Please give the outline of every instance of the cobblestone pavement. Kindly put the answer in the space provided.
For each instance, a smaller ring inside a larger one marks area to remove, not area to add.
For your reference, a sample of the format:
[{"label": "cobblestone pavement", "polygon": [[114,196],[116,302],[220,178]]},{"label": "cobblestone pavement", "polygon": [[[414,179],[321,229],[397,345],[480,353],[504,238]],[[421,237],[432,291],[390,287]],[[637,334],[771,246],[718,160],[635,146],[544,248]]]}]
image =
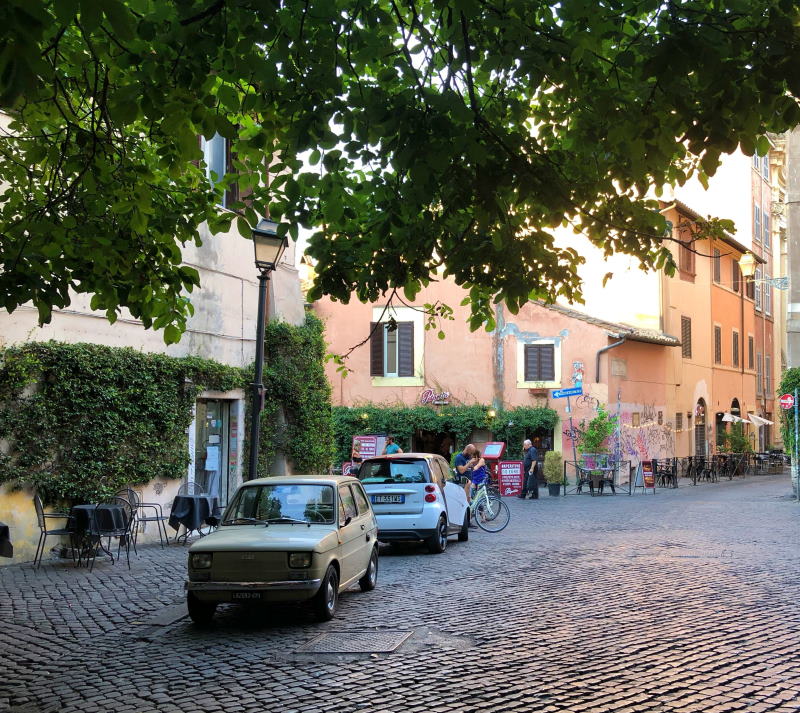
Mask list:
[{"label": "cobblestone pavement", "polygon": [[[317,624],[303,609],[291,607],[268,611],[233,606],[221,608],[211,630],[197,630],[181,613],[185,547],[144,547],[131,569],[99,562],[93,573],[62,563],[45,563],[38,572],[28,565],[0,568],[0,706],[16,713],[273,711],[284,713],[392,713],[537,711],[758,713],[800,711],[800,587],[798,583],[800,506],[788,499],[788,477],[765,476],[637,496],[542,498],[538,502],[511,500],[512,524],[499,535],[472,531],[469,543],[451,543],[443,556],[428,555],[418,546],[382,552],[379,585],[375,592],[344,594],[336,620]],[[299,650],[321,634],[357,629],[389,634],[399,630],[413,632],[395,652],[382,654],[308,654]]]}]

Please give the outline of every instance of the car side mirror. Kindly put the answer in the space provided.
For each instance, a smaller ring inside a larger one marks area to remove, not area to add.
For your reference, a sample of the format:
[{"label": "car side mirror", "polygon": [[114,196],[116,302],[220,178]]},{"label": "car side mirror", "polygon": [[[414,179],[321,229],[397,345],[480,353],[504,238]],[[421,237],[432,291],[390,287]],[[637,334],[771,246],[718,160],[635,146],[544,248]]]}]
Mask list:
[{"label": "car side mirror", "polygon": [[352,517],[348,515],[344,521],[343,526],[347,526],[352,521]]}]

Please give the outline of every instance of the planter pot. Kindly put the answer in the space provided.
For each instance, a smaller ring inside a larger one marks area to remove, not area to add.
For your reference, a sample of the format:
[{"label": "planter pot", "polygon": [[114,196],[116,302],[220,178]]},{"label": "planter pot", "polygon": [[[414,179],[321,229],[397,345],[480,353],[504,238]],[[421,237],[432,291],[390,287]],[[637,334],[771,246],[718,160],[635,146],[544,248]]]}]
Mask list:
[{"label": "planter pot", "polygon": [[562,485],[559,483],[548,483],[548,487],[549,495],[554,496],[559,496],[560,494]]}]

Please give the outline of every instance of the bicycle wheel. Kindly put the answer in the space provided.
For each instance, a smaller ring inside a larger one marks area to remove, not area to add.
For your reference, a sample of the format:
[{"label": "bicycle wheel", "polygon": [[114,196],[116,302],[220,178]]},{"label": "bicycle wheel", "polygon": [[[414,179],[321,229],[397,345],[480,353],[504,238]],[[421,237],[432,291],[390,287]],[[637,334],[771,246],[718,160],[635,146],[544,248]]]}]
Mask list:
[{"label": "bicycle wheel", "polygon": [[510,511],[507,505],[500,498],[485,498],[478,504],[475,510],[475,518],[476,522],[480,528],[488,532],[498,532],[504,529],[508,524],[510,520]]}]

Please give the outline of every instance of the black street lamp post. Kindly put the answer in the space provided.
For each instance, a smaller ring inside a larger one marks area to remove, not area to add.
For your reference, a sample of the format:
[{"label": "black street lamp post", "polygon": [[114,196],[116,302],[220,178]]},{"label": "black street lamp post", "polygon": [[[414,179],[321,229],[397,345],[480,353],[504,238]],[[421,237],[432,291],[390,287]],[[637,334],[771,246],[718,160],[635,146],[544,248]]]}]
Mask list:
[{"label": "black street lamp post", "polygon": [[257,475],[261,414],[264,404],[263,372],[265,327],[268,316],[266,310],[268,282],[270,278],[270,274],[276,267],[287,245],[286,239],[277,235],[277,223],[263,218],[253,230],[253,238],[256,266],[259,271],[259,287],[256,342],[255,373],[252,388],[252,407],[248,480],[256,479]]}]

